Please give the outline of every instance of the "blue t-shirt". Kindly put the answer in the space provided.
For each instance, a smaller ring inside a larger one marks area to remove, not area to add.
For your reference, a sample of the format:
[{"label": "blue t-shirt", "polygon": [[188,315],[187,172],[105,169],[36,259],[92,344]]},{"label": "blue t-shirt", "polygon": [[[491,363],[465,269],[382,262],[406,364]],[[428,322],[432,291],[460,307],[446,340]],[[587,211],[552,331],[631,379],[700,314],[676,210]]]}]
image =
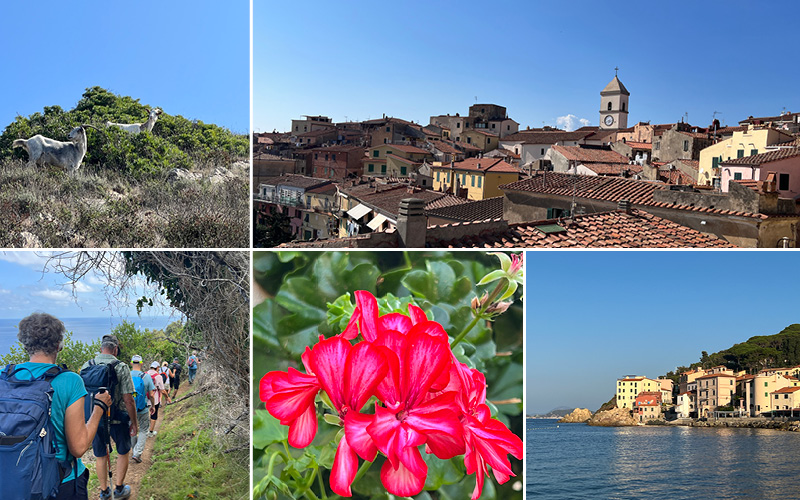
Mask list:
[{"label": "blue t-shirt", "polygon": [[[69,452],[65,432],[65,413],[67,408],[77,401],[80,401],[81,413],[83,415],[83,398],[87,393],[82,379],[79,374],[69,371],[65,371],[53,379],[51,383],[53,390],[53,401],[51,407],[51,421],[54,428],[58,450],[56,455],[59,460],[65,460],[69,457],[72,464],[72,456]],[[27,362],[16,365],[16,367],[30,369],[30,373],[24,370],[17,373],[18,378],[23,379],[37,378],[56,365],[47,363],[38,363]],[[80,458],[75,458],[77,465],[77,475],[81,476],[85,468]],[[69,472],[62,482],[66,482],[75,479],[75,472]]]},{"label": "blue t-shirt", "polygon": [[[141,371],[131,370],[132,379],[136,377],[141,377],[143,382],[145,393],[155,391],[156,389],[151,376],[146,373]],[[151,406],[149,398],[145,395],[146,401],[146,405],[145,409],[137,413],[142,413],[150,410],[147,410],[147,407]]]}]

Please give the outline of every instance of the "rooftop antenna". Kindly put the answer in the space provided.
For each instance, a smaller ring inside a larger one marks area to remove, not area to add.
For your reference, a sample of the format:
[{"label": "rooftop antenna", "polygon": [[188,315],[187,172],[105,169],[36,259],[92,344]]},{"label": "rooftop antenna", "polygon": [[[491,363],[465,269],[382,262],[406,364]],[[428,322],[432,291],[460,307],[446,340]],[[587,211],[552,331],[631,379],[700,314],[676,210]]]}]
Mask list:
[{"label": "rooftop antenna", "polygon": [[474,96],[476,104],[477,104],[478,100],[477,96]]}]

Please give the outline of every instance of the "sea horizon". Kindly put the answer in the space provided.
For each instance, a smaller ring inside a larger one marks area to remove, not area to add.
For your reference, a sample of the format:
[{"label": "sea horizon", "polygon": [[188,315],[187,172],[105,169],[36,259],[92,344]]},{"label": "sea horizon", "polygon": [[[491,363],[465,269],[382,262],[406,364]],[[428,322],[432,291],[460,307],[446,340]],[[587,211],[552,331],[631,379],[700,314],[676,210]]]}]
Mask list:
[{"label": "sea horizon", "polygon": [[[82,317],[60,318],[63,322],[67,331],[72,333],[72,339],[76,341],[90,342],[107,334],[125,321],[132,323],[139,329],[164,330],[170,323],[183,320],[181,316],[149,316],[147,317],[129,317],[125,318],[115,317]],[[11,347],[17,344],[18,323],[24,318],[13,319],[0,318],[0,355],[8,354]]]}]

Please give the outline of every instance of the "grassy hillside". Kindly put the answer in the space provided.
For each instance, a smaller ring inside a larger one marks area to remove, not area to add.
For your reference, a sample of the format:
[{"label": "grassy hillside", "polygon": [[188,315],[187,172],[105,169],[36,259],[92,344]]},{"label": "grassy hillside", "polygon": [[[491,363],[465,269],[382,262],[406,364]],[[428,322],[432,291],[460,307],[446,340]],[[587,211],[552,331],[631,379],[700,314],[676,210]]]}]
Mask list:
[{"label": "grassy hillside", "polygon": [[[114,127],[104,128],[105,122],[136,123],[145,121],[147,106],[128,96],[118,96],[98,87],[87,89],[74,109],[67,111],[54,105],[27,117],[20,116],[0,134],[0,246],[9,247],[249,247],[249,169],[246,163],[249,145],[246,135],[238,135],[218,126],[171,115],[165,109],[151,132],[130,135]],[[73,176],[56,167],[29,167],[25,150],[10,148],[14,140],[39,134],[66,142],[69,130],[79,124],[93,124],[101,130],[87,130],[87,153],[79,170]],[[191,178],[176,179],[168,175],[175,168],[188,170]]]}]

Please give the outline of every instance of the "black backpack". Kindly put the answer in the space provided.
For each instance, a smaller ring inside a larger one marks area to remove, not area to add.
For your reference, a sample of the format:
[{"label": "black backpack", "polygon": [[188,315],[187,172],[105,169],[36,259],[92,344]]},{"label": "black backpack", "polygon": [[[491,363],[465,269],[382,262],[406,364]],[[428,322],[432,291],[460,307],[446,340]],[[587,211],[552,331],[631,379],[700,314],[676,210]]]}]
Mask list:
[{"label": "black backpack", "polygon": [[56,459],[57,447],[54,429],[50,420],[50,414],[53,395],[52,380],[67,369],[56,365],[39,377],[28,380],[18,378],[17,373],[30,370],[10,364],[0,375],[0,450],[0,490],[2,498],[11,500],[46,499],[54,497],[71,465],[69,461],[60,461]]},{"label": "black backpack", "polygon": [[118,383],[118,378],[116,372],[116,366],[122,362],[117,360],[107,364],[103,363],[98,363],[92,358],[86,367],[81,370],[80,375],[83,380],[88,395],[85,399],[85,418],[87,422],[92,414],[94,403],[94,397],[100,387],[105,387],[108,391],[112,399],[111,416],[112,421],[128,422],[130,419],[127,413],[113,404]]}]

